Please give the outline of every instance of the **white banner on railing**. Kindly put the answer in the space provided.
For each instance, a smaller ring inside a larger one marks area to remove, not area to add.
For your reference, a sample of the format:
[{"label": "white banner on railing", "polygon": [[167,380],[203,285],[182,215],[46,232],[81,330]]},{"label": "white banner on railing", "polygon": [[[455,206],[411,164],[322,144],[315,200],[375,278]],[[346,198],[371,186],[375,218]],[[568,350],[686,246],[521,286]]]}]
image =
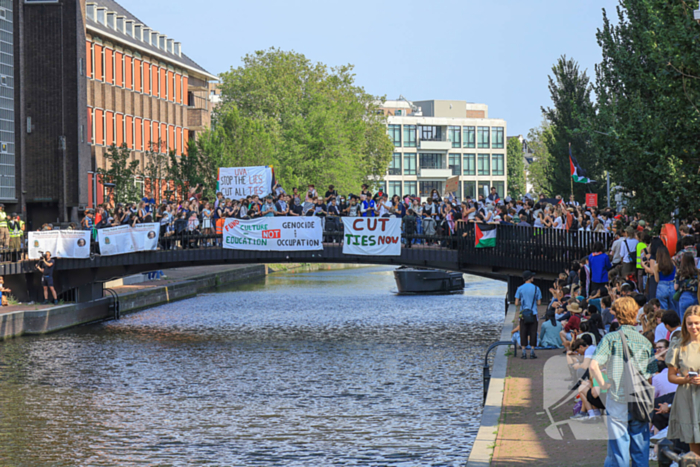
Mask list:
[{"label": "white banner on railing", "polygon": [[50,231],[28,232],[28,253],[29,259],[39,259],[44,252],[50,252],[52,257],[63,258],[84,259],[90,257],[90,231],[72,230],[54,230]]},{"label": "white banner on railing", "polygon": [[401,256],[401,218],[381,218],[371,217],[357,218],[343,217],[344,230],[343,249],[343,254],[356,255],[389,256]]},{"label": "white banner on railing", "polygon": [[248,196],[258,195],[259,197],[263,197],[272,192],[272,168],[267,166],[258,166],[254,167],[219,168],[217,184],[217,192],[221,192],[225,198],[238,199]]},{"label": "white banner on railing", "polygon": [[100,248],[100,254],[104,256],[108,256],[124,254],[142,251],[157,250],[160,228],[159,223],[147,223],[145,224],[137,224],[133,227],[126,225],[98,230],[98,240]]},{"label": "white banner on railing", "polygon": [[228,218],[225,222],[223,230],[223,247],[229,249],[264,251],[299,251],[322,250],[323,231],[320,217],[263,217],[250,220],[244,220]]}]

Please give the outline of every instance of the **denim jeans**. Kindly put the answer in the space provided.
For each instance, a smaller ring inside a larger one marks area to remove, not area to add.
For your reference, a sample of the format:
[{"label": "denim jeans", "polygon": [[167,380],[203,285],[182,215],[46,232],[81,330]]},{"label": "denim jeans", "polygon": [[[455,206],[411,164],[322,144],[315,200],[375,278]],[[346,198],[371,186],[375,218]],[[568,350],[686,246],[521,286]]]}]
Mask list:
[{"label": "denim jeans", "polygon": [[[422,222],[422,218],[418,217],[416,219],[416,226],[417,232],[416,230],[416,235],[422,235],[423,233]],[[413,239],[412,243],[416,244],[420,244],[422,240],[417,239]]]},{"label": "denim jeans", "polygon": [[694,305],[698,305],[698,301],[697,294],[693,292],[689,292],[685,291],[686,292],[682,292],[679,302],[678,310],[680,317],[682,323],[683,319],[683,315],[687,308]]},{"label": "denim jeans", "polygon": [[673,284],[673,281],[660,281],[657,286],[656,294],[656,298],[661,302],[661,310],[673,310],[678,312],[675,302],[673,300],[673,296],[675,292]]},{"label": "denim jeans", "polygon": [[611,395],[606,400],[608,435],[608,443],[607,456],[604,463],[604,467],[629,467],[632,460],[632,467],[649,467],[650,432],[649,424],[632,420],[628,412],[626,402],[616,402]]}]

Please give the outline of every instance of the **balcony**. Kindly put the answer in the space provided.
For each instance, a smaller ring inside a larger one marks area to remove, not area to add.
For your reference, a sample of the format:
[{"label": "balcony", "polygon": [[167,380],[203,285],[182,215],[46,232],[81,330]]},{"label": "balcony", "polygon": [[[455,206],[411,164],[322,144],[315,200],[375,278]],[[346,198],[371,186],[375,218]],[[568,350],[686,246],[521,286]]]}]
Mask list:
[{"label": "balcony", "polygon": [[434,139],[429,140],[425,140],[421,139],[419,143],[419,149],[425,151],[449,151],[452,147],[451,141]]},{"label": "balcony", "polygon": [[442,179],[446,179],[452,176],[452,170],[449,168],[420,168],[418,178]]}]

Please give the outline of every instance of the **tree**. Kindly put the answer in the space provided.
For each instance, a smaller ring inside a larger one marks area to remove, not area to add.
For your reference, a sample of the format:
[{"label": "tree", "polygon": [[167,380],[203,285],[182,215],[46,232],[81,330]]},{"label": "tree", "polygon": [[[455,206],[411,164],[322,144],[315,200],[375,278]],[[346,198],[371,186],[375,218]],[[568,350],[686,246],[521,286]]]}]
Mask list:
[{"label": "tree", "polygon": [[517,137],[508,138],[507,149],[507,159],[508,193],[511,197],[520,197],[526,193],[526,185],[523,148],[522,144]]},{"label": "tree", "polygon": [[545,120],[537,127],[530,130],[527,137],[529,146],[533,153],[533,162],[529,165],[528,176],[528,180],[536,194],[543,193],[550,197],[554,196],[551,180],[554,167],[554,162],[548,148],[548,142],[551,141],[553,132],[550,124]]},{"label": "tree", "polygon": [[119,147],[112,145],[104,156],[105,161],[108,169],[98,168],[97,172],[105,183],[112,183],[115,185],[112,192],[112,196],[114,203],[127,203],[137,201],[140,197],[140,193],[134,182],[136,177],[140,174],[138,172],[139,160],[131,160],[131,152],[125,143]]},{"label": "tree", "polygon": [[162,190],[162,184],[168,176],[170,171],[170,159],[169,155],[158,151],[158,148],[162,145],[159,143],[151,144],[151,148],[145,153],[145,158],[144,177],[150,181],[151,195],[157,203],[160,202],[160,194]]},{"label": "tree", "polygon": [[700,149],[697,144],[700,127],[700,51],[697,45],[700,27],[694,20],[693,12],[698,6],[698,1],[666,0],[621,0],[617,12],[617,25],[612,24],[604,10],[603,27],[597,31],[598,42],[602,49],[602,61],[596,68],[597,77],[595,90],[598,97],[598,115],[595,122],[597,131],[595,140],[611,173],[611,179],[630,195],[629,202],[634,210],[653,220],[668,221],[677,207],[682,218],[694,213],[698,207],[695,202],[700,184]]},{"label": "tree", "polygon": [[[258,51],[243,58],[243,66],[221,74],[222,103],[217,107],[214,118],[215,130],[203,138],[205,142],[200,147],[208,161],[234,166],[241,164],[273,165],[279,182],[289,188],[311,182],[319,186],[334,184],[339,191],[355,191],[364,182],[369,182],[384,175],[393,151],[393,146],[386,133],[385,118],[378,108],[379,98],[366,93],[362,87],[356,85],[352,65],[329,68],[321,63],[312,63],[304,55],[272,48],[266,51]],[[222,151],[219,155],[212,152],[213,147]]]},{"label": "tree", "polygon": [[[544,140],[551,157],[552,169],[549,173],[549,182],[554,195],[558,194],[567,197],[572,188],[569,159],[569,142],[573,153],[582,168],[587,171],[588,179],[601,180],[600,175],[601,171],[596,153],[592,145],[588,130],[589,121],[594,117],[595,109],[591,97],[592,86],[585,71],[581,72],[577,62],[562,55],[552,68],[553,76],[549,76],[549,90],[553,104],[551,108],[541,108],[550,125],[551,135]],[[574,184],[574,193],[578,199],[582,199],[587,190],[602,189],[597,185]]]},{"label": "tree", "polygon": [[[193,141],[188,141],[186,154],[178,157],[175,152],[171,150],[168,155],[169,161],[168,178],[174,182],[175,186],[181,190],[184,195],[189,187],[193,187],[199,184],[205,185],[207,179],[207,172],[208,166],[202,156],[197,143]],[[211,190],[214,188],[206,187]]]}]

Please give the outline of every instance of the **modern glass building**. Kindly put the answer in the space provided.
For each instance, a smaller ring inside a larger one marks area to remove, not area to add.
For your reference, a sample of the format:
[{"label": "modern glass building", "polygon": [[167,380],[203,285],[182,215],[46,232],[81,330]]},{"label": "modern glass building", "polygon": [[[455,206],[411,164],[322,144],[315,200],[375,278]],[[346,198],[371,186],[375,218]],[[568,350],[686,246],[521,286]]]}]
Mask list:
[{"label": "modern glass building", "polygon": [[382,108],[387,117],[387,130],[395,150],[384,180],[384,187],[389,196],[418,195],[425,199],[434,188],[443,196],[447,179],[459,176],[459,189],[455,195],[461,199],[467,196],[475,197],[492,186],[496,187],[500,196],[504,197],[507,189],[506,154],[506,120],[489,118],[487,105],[451,100],[435,100],[411,102],[406,100],[385,101]]}]

